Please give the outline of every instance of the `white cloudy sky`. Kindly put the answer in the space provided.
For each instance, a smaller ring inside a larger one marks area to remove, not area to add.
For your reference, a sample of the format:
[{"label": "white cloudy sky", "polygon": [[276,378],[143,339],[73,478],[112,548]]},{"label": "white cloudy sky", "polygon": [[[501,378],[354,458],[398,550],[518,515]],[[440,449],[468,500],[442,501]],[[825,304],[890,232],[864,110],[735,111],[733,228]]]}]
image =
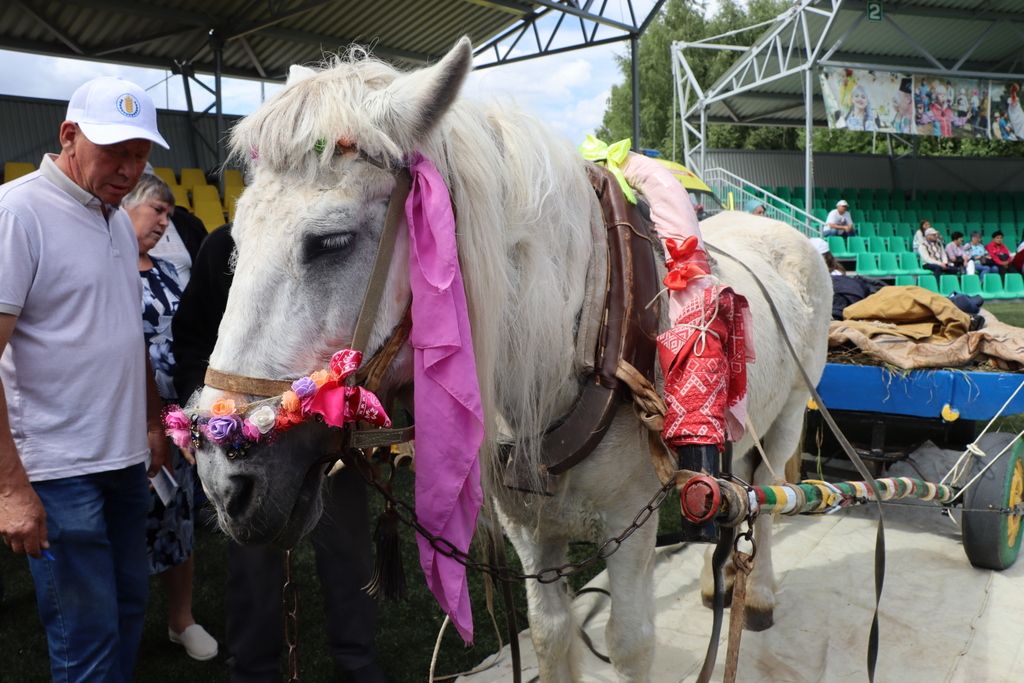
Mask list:
[{"label": "white cloudy sky", "polygon": [[[560,133],[576,144],[600,125],[611,87],[623,80],[614,55],[628,53],[628,41],[472,72],[464,93],[475,98],[495,97],[509,100],[545,119]],[[169,72],[97,62],[66,59],[0,50],[0,94],[67,100],[78,85],[97,75],[118,75],[149,89],[158,107],[186,109],[180,77],[169,77]],[[244,114],[252,111],[261,101],[260,83],[236,79],[223,79],[225,113]],[[212,97],[201,88],[193,86],[192,91],[196,108],[200,110],[212,102]],[[634,0],[634,9],[638,17],[646,16],[654,0]],[[267,97],[279,86],[267,83],[263,91]],[[213,77],[201,77],[212,86]]]}]

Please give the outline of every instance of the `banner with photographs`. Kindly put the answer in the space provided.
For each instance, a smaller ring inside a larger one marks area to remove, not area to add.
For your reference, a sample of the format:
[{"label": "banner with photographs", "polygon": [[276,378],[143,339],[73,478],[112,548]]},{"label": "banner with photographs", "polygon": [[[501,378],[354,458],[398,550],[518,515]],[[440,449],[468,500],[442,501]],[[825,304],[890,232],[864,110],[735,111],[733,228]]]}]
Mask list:
[{"label": "banner with photographs", "polygon": [[1020,91],[1024,90],[1024,81],[1020,82],[992,82],[990,93],[991,110],[990,121],[990,135],[992,139],[1010,141],[1024,140],[1024,116],[1019,97]]},{"label": "banner with photographs", "polygon": [[977,79],[954,79],[938,76],[914,76],[915,134],[946,138],[989,138],[988,112],[989,108],[989,81]]},{"label": "banner with photographs", "polygon": [[840,68],[822,68],[821,73],[821,88],[830,128],[872,132],[912,134],[945,138],[990,138],[998,140],[1024,140],[1024,116],[1019,97],[1024,88],[1024,82],[1010,82]]},{"label": "banner with photographs", "polygon": [[914,124],[913,79],[911,75],[894,72],[868,71],[840,68],[823,68],[821,74],[821,86],[830,128],[872,132],[912,134]]}]

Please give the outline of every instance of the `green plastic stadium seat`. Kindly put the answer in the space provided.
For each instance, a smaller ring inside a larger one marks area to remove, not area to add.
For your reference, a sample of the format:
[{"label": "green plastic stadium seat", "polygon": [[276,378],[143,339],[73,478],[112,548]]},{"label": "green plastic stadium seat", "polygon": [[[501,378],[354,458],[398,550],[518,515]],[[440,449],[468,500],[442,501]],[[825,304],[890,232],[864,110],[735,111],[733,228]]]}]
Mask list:
[{"label": "green plastic stadium seat", "polygon": [[968,295],[975,296],[983,294],[982,285],[981,281],[978,275],[974,274],[964,274],[961,278],[961,293]]},{"label": "green plastic stadium seat", "polygon": [[888,247],[884,238],[875,236],[868,238],[868,251],[876,253],[882,253],[888,251]]},{"label": "green plastic stadium seat", "polygon": [[874,277],[880,276],[885,274],[883,270],[878,267],[877,254],[873,253],[858,253],[856,260],[856,273],[859,275]]},{"label": "green plastic stadium seat", "polygon": [[908,250],[906,240],[900,236],[893,236],[888,239],[888,245],[889,251],[896,253],[901,253]]},{"label": "green plastic stadium seat", "polygon": [[962,292],[959,277],[951,274],[941,274],[939,282],[939,292],[946,297],[955,292]]},{"label": "green plastic stadium seat", "polygon": [[924,275],[919,275],[917,283],[918,286],[933,292],[938,293],[939,289],[937,280],[933,274],[929,273]]},{"label": "green plastic stadium seat", "polygon": [[915,285],[916,281],[915,277],[912,275],[897,275],[895,279],[895,285],[900,286],[911,286]]},{"label": "green plastic stadium seat", "polygon": [[847,248],[849,254],[859,254],[867,252],[867,240],[864,238],[855,236],[847,238]]},{"label": "green plastic stadium seat", "polygon": [[1008,273],[1005,277],[1004,286],[1006,298],[1024,298],[1024,277],[1019,273]]},{"label": "green plastic stadium seat", "polygon": [[876,233],[879,237],[888,238],[892,237],[895,233],[895,225],[891,222],[881,222],[876,227]]},{"label": "green plastic stadium seat", "polygon": [[837,236],[829,236],[826,240],[829,246],[829,251],[837,258],[842,258],[849,255],[844,238]]},{"label": "green plastic stadium seat", "polygon": [[1006,293],[1004,289],[1001,276],[997,273],[986,273],[983,278],[982,285],[982,292],[984,297],[990,299],[999,299],[1006,298]]},{"label": "green plastic stadium seat", "polygon": [[858,235],[862,237],[869,238],[877,234],[877,225],[872,221],[864,221],[854,224]]},{"label": "green plastic stadium seat", "polygon": [[897,275],[901,274],[900,266],[899,266],[896,253],[884,252],[878,255],[879,261],[879,270],[887,275]]},{"label": "green plastic stadium seat", "polygon": [[900,264],[901,272],[913,275],[922,275],[929,274],[928,271],[920,267],[918,257],[915,253],[907,251],[898,254],[898,260]]}]

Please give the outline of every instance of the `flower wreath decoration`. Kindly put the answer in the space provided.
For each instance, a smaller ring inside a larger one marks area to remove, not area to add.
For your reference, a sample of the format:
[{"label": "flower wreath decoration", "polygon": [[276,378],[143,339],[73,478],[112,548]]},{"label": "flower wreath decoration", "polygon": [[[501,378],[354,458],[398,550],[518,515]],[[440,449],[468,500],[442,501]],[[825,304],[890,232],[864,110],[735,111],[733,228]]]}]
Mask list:
[{"label": "flower wreath decoration", "polygon": [[291,389],[278,396],[239,405],[234,399],[222,398],[214,402],[208,411],[187,411],[177,405],[169,405],[163,416],[165,432],[179,448],[197,450],[205,439],[226,449],[230,458],[242,455],[252,445],[267,442],[290,428],[316,417],[332,427],[343,427],[359,420],[380,427],[390,427],[392,423],[377,396],[363,387],[349,386],[344,383],[361,365],[363,353],[350,349],[343,349],[333,354],[328,367],[292,382]]}]

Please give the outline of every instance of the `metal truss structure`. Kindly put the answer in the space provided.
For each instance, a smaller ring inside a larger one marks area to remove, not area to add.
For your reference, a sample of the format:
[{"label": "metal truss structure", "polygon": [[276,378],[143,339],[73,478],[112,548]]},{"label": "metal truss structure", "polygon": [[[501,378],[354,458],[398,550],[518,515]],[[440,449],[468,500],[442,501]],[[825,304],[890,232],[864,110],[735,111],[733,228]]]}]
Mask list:
[{"label": "metal truss structure", "polygon": [[[823,102],[815,96],[818,85],[817,72],[822,66],[967,78],[1021,79],[1024,75],[1024,2],[1012,0],[987,2],[964,0],[957,9],[939,0],[908,0],[892,7],[868,0],[801,0],[773,20],[692,42],[674,42],[672,49],[672,69],[687,166],[704,173],[708,128],[711,123],[765,126],[802,126],[805,130],[805,211],[811,211],[813,192],[813,126],[828,126]],[[701,85],[689,58],[699,51],[732,51],[739,55],[735,63],[711,86]],[[755,30],[761,33],[752,46],[734,44],[738,36]]]}]

